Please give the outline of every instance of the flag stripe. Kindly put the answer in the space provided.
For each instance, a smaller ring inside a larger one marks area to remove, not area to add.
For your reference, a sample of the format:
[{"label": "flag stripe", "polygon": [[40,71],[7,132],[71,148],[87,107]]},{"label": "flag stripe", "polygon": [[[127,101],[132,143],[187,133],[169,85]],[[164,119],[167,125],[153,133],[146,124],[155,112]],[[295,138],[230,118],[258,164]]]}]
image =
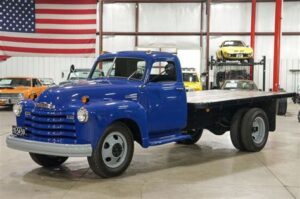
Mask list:
[{"label": "flag stripe", "polygon": [[36,0],[34,1],[38,4],[42,3],[45,4],[96,4],[97,0]]},{"label": "flag stripe", "polygon": [[23,57],[27,56],[34,57],[43,57],[41,56],[49,57],[93,57],[96,55],[89,53],[73,54],[62,54],[64,53],[57,54],[59,53],[55,54],[39,53],[35,53],[19,52],[15,52],[5,51],[8,53],[6,54],[10,56],[10,57],[13,56],[18,56]]},{"label": "flag stripe", "polygon": [[91,9],[96,9],[96,8],[95,4],[36,4],[35,6],[37,10],[40,9],[59,9],[57,10],[64,9],[74,10]]},{"label": "flag stripe", "polygon": [[1,32],[1,36],[12,37],[30,38],[45,39],[51,38],[56,39],[75,39],[73,40],[82,39],[94,39],[96,38],[94,33],[92,34],[84,34],[80,35],[72,34],[40,34],[36,33],[32,34],[27,34],[11,32]]},{"label": "flag stripe", "polygon": [[78,20],[73,20],[57,19],[36,19],[36,23],[49,24],[94,24],[95,26],[96,22],[96,19],[92,19]]},{"label": "flag stripe", "polygon": [[37,9],[36,12],[38,14],[55,14],[72,15],[79,15],[92,14],[96,14],[96,9],[88,9],[76,10],[72,9],[74,10],[62,9]]},{"label": "flag stripe", "polygon": [[0,61],[6,61],[9,57],[10,56],[6,56],[0,55]]},{"label": "flag stripe", "polygon": [[64,29],[68,30],[69,29],[74,29],[72,30],[76,29],[80,30],[85,29],[93,29],[95,28],[94,24],[90,24],[84,25],[86,24],[81,25],[73,24],[69,25],[68,23],[68,25],[60,24],[37,24],[36,27],[36,29]]},{"label": "flag stripe", "polygon": [[96,29],[85,29],[81,30],[75,29],[68,30],[64,29],[36,29],[36,33],[54,34],[96,34]]},{"label": "flag stripe", "polygon": [[57,15],[51,14],[36,14],[36,19],[60,19],[71,20],[75,20],[92,19],[96,19],[96,15],[95,14],[77,15],[71,15],[55,14]]},{"label": "flag stripe", "polygon": [[0,49],[2,49],[5,51],[21,52],[34,53],[39,53],[56,54],[79,54],[84,53],[86,54],[91,53],[95,53],[95,49],[94,48],[88,49],[57,49],[33,48],[16,47],[6,46],[0,46]]},{"label": "flag stripe", "polygon": [[22,42],[24,43],[14,42],[8,42],[6,41],[1,43],[2,46],[7,46],[25,48],[29,48],[27,47],[34,48],[38,48],[36,49],[42,48],[47,49],[45,48],[52,49],[56,49],[60,48],[65,49],[90,49],[94,47],[94,45],[93,43],[79,44],[65,44],[64,43],[63,48],[61,44],[47,43],[30,43]]},{"label": "flag stripe", "polygon": [[64,44],[84,44],[95,43],[96,41],[96,39],[46,39],[32,38],[18,37],[14,37],[0,36],[0,40],[3,41],[12,42],[29,43],[41,43]]}]

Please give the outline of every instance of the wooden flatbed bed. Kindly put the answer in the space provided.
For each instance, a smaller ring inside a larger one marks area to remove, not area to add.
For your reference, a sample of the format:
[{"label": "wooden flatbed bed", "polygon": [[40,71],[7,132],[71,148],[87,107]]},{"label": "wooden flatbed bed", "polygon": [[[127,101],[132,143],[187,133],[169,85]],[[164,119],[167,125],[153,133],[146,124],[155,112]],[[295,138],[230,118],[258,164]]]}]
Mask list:
[{"label": "wooden flatbed bed", "polygon": [[276,92],[278,93],[272,92],[251,91],[231,90],[208,90],[206,91],[188,92],[187,95],[187,103],[195,108],[213,108],[219,106],[229,105],[233,105],[255,103],[255,102],[273,100],[275,99],[293,97],[296,93]]}]

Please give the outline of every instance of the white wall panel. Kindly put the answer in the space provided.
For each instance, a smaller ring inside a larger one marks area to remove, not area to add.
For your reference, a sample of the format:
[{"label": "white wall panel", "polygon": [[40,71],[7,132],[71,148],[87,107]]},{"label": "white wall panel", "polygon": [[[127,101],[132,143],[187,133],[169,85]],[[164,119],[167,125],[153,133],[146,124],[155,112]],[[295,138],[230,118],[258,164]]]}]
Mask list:
[{"label": "white wall panel", "polygon": [[293,31],[300,32],[300,1],[296,2],[284,2],[283,7],[282,31]]},{"label": "white wall panel", "polygon": [[[70,58],[36,57],[14,57],[9,59],[5,62],[0,62],[0,77],[15,76],[27,76],[32,77],[45,78],[49,77],[54,79],[56,83],[58,83],[65,79],[69,71],[71,64],[74,64],[76,68],[91,68],[95,58]],[[66,73],[65,74],[65,78],[62,78],[62,72]]]},{"label": "white wall panel", "polygon": [[[257,3],[256,23],[256,31],[259,32],[274,32],[275,14],[275,3]],[[250,9],[250,13],[249,18],[251,18],[251,6]],[[250,32],[250,25],[248,31]]]},{"label": "white wall panel", "polygon": [[129,32],[133,32],[135,29],[135,4],[123,3],[125,4],[105,4],[104,6],[103,17],[103,25],[104,31],[110,32],[112,31]]},{"label": "white wall panel", "polygon": [[103,43],[104,47],[104,50],[110,52],[123,51],[130,50],[134,50],[135,46],[135,37],[133,36],[105,36],[104,39]]},{"label": "white wall panel", "polygon": [[250,31],[251,15],[251,4],[249,3],[225,3],[221,4],[215,3],[217,4],[212,4],[211,9],[211,32],[243,32]]},{"label": "white wall panel", "polygon": [[184,49],[199,49],[200,47],[200,38],[196,36],[140,36],[139,39],[139,46],[159,47],[172,47]]},{"label": "white wall panel", "polygon": [[181,3],[177,4],[173,3],[169,4],[160,4],[153,3],[149,4],[140,4],[140,22],[139,26],[141,32],[200,32],[200,14],[201,4],[190,3],[183,4]]}]

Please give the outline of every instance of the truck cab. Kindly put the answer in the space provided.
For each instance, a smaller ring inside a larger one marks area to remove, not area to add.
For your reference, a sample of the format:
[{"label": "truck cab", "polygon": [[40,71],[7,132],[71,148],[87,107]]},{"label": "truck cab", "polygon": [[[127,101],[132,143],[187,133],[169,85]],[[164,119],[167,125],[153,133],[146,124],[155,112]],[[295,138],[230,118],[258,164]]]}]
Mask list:
[{"label": "truck cab", "polygon": [[[8,140],[8,145],[13,148],[22,149],[29,152],[34,160],[42,154],[51,155],[57,157],[84,156],[91,157],[93,152],[98,146],[101,139],[109,127],[115,125],[128,128],[133,133],[127,138],[123,135],[116,136],[121,145],[113,140],[107,142],[110,147],[119,146],[114,150],[122,151],[124,143],[119,140],[131,139],[136,141],[144,147],[158,144],[161,136],[177,133],[187,125],[187,106],[186,97],[179,60],[175,55],[159,52],[120,52],[113,54],[106,54],[99,56],[91,70],[88,80],[50,88],[34,101],[30,100],[21,102],[14,109],[17,116],[17,125],[13,130],[13,134]],[[108,67],[108,74],[103,78],[93,74],[104,67]],[[113,162],[113,157],[108,157],[107,162]]]}]

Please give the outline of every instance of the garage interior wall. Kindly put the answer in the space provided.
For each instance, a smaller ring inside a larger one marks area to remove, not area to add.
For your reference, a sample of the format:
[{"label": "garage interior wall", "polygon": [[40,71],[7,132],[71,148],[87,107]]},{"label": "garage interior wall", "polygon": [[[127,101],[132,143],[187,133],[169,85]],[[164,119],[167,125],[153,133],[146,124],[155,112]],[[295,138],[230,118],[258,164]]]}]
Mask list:
[{"label": "garage interior wall", "polygon": [[[166,3],[162,4],[150,3],[141,3],[139,7],[139,32],[200,32],[201,7],[201,3]],[[53,77],[57,83],[63,80],[62,73],[68,73],[70,65],[73,64],[78,68],[90,68],[95,58],[62,58],[40,57],[14,57],[0,63],[0,77],[11,76],[22,76]],[[251,12],[251,3],[213,3],[211,6],[211,32],[250,32]],[[282,36],[280,80],[280,86],[288,91],[295,91],[300,82],[299,74],[294,74],[289,71],[292,69],[300,69],[300,36]],[[131,3],[104,4],[104,32],[135,32],[135,4]],[[205,64],[205,35],[203,38],[203,43],[202,50],[200,49],[200,36],[138,36],[139,46],[148,47],[174,47],[178,49],[193,50],[201,50],[202,53],[200,71],[204,71],[206,67]],[[267,60],[266,85],[267,90],[272,87],[273,50],[274,46],[274,36],[256,36],[255,60],[259,61],[265,54]],[[300,32],[300,2],[284,2],[283,8],[282,32]],[[257,3],[256,32],[274,32],[274,25],[275,3]],[[135,50],[135,36],[104,36],[103,51]],[[221,42],[228,39],[241,39],[250,45],[250,36],[210,36],[210,56],[214,55]],[[254,79],[259,86],[262,87],[262,68],[255,68]],[[203,33],[206,26],[204,17]],[[203,8],[204,12],[205,18],[205,8]],[[97,47],[99,42],[97,39]]]}]

